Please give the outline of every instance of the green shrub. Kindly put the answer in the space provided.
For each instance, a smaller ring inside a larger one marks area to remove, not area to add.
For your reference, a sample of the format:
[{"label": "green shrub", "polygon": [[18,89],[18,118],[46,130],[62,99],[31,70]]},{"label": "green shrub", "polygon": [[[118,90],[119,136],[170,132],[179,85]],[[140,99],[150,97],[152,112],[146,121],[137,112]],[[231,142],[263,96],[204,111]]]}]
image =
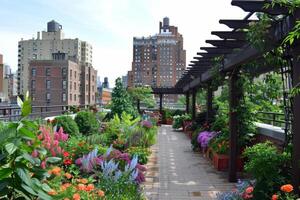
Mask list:
[{"label": "green shrub", "polygon": [[60,116],[55,118],[57,126],[63,128],[64,132],[70,135],[80,135],[79,129],[75,121],[69,116]]},{"label": "green shrub", "polygon": [[77,123],[80,133],[84,134],[85,135],[93,134],[98,132],[99,128],[99,124],[95,116],[95,114],[87,111],[81,111],[79,112],[78,112],[75,118],[75,122]]},{"label": "green shrub", "polygon": [[191,142],[193,152],[194,150],[195,152],[198,148],[199,150],[199,144],[197,140],[198,138],[199,133],[201,132],[201,128],[196,129],[194,132],[193,131]]},{"label": "green shrub", "polygon": [[139,163],[145,165],[143,164],[147,164],[148,160],[148,156],[152,153],[151,152],[148,148],[138,147],[131,147],[125,152],[128,152],[131,157],[136,156],[138,156],[138,161]]},{"label": "green shrub", "polygon": [[254,195],[254,199],[260,200],[263,199],[269,199],[280,186],[285,183],[287,173],[285,171],[285,167],[290,159],[290,155],[286,153],[280,153],[276,148],[270,141],[265,143],[261,143],[257,144],[252,147],[248,147],[244,152],[244,156],[249,160],[245,165],[245,170],[249,173],[255,178],[256,182],[255,188],[253,193]]},{"label": "green shrub", "polygon": [[178,129],[182,127],[183,123],[183,118],[181,116],[177,115],[173,117],[173,123],[172,127],[175,129]]}]

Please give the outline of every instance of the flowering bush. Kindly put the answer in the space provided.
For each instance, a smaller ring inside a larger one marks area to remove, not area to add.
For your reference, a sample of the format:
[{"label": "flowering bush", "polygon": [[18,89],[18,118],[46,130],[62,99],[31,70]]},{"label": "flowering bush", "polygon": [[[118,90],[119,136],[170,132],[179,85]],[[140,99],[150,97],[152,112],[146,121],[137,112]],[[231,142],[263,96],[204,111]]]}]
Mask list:
[{"label": "flowering bush", "polygon": [[229,152],[229,141],[228,137],[221,135],[219,136],[214,138],[209,141],[209,145],[213,150],[215,153],[220,154],[228,154]]},{"label": "flowering bush", "polygon": [[254,191],[253,183],[250,181],[246,181],[238,180],[238,181],[233,190],[229,192],[219,193],[217,195],[217,199],[220,200],[239,200],[252,199],[253,197],[253,189]]},{"label": "flowering bush", "polygon": [[296,195],[292,193],[294,189],[292,185],[290,184],[285,184],[280,187],[280,191],[275,194],[272,195],[271,199],[274,200],[294,200],[298,197]]},{"label": "flowering bush", "polygon": [[211,139],[213,139],[216,135],[217,137],[217,133],[216,132],[202,131],[204,132],[200,132],[197,138],[197,141],[201,148],[205,150],[206,150]]}]

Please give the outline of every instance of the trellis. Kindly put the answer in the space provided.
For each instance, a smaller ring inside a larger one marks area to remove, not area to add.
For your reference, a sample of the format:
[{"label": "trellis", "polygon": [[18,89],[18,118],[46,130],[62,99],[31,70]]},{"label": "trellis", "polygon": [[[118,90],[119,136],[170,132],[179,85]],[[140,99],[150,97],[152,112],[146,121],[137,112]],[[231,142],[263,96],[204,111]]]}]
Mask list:
[{"label": "trellis", "polygon": [[[242,92],[236,85],[240,75],[236,72],[240,70],[243,64],[246,64],[253,60],[261,60],[264,53],[270,51],[281,44],[286,35],[292,30],[297,20],[300,20],[300,9],[295,9],[294,14],[290,14],[287,8],[276,5],[273,7],[265,7],[266,3],[270,3],[272,1],[262,0],[233,0],[231,4],[239,7],[249,13],[243,20],[228,19],[223,19],[218,22],[224,24],[233,29],[232,31],[213,31],[212,34],[221,38],[218,40],[205,40],[214,47],[200,47],[202,51],[197,53],[197,55],[183,74],[173,90],[177,90],[186,95],[187,103],[186,111],[190,113],[189,106],[189,96],[193,95],[192,110],[193,119],[195,119],[195,96],[198,88],[207,88],[207,120],[212,119],[212,107],[213,91],[211,85],[214,75],[212,71],[214,64],[214,58],[219,57],[223,58],[219,62],[218,73],[223,74],[225,73],[229,75],[229,93],[230,97],[229,101],[230,107],[229,115],[230,121],[230,150],[229,181],[234,182],[237,177],[236,161],[238,154],[238,148],[237,144],[238,134],[238,120],[236,111]],[[272,40],[268,42],[268,47],[262,51],[252,46],[246,39],[246,33],[242,30],[249,27],[250,23],[256,23],[259,21],[250,19],[255,12],[260,12],[275,16],[280,15],[284,16],[281,20],[277,21],[269,28],[268,33]],[[294,186],[300,186],[300,95],[293,97],[293,102],[286,108],[286,118],[290,118],[293,113],[292,136],[293,150],[292,169]],[[297,58],[300,54],[299,42],[296,42],[289,50],[286,58],[293,67],[285,66],[282,68],[282,72],[284,80],[288,80],[289,75],[292,79],[292,86],[300,85],[300,62]],[[261,74],[274,70],[273,66],[261,66],[256,73]],[[283,88],[291,88],[288,82]],[[285,101],[288,101],[289,97],[285,93]],[[290,128],[286,126],[286,132]]]}]

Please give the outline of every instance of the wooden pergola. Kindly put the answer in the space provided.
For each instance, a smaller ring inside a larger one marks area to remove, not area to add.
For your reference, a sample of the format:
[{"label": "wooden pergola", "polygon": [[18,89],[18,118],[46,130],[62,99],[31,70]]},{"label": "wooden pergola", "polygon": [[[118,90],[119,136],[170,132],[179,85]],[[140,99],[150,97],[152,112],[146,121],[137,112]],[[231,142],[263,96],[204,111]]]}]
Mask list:
[{"label": "wooden pergola", "polygon": [[[276,5],[273,7],[266,8],[265,4],[271,2],[267,0],[232,0],[232,6],[238,6],[248,13],[245,18],[240,20],[232,19],[223,19],[218,22],[224,24],[234,30],[230,31],[214,31],[210,33],[219,37],[219,40],[205,40],[214,47],[200,47],[202,51],[197,53],[197,55],[183,74],[181,78],[173,88],[169,90],[174,94],[185,94],[187,101],[186,111],[190,113],[189,106],[189,96],[192,95],[192,116],[195,120],[195,111],[196,93],[199,88],[206,88],[207,92],[207,120],[212,119],[212,109],[213,91],[211,86],[211,82],[214,77],[212,70],[214,63],[213,59],[217,57],[224,58],[218,62],[219,68],[219,73],[229,75],[229,96],[230,140],[230,156],[229,175],[228,177],[230,182],[235,182],[237,178],[237,172],[236,165],[238,154],[238,121],[236,109],[239,103],[242,93],[236,83],[239,79],[238,71],[242,68],[242,65],[246,64],[253,60],[262,60],[263,54],[279,46],[287,35],[293,28],[297,20],[300,20],[300,9],[295,10],[294,14],[290,14],[286,8]],[[255,23],[259,20],[253,20],[249,18],[256,12],[260,12],[275,16],[282,15],[282,19],[274,22],[268,31],[268,38],[270,38],[267,49],[263,50],[259,50],[252,46],[246,39],[246,33],[244,30],[248,28],[251,23]],[[292,132],[293,136],[292,140],[293,146],[292,172],[293,184],[298,192],[298,187],[300,184],[300,125],[300,94],[293,98],[293,117]],[[300,85],[300,60],[296,58],[300,55],[300,45],[293,45],[290,50],[290,55],[293,66],[291,74],[293,86]],[[262,66],[256,73],[262,74],[274,70],[273,66]],[[163,92],[156,94],[163,94]]]}]

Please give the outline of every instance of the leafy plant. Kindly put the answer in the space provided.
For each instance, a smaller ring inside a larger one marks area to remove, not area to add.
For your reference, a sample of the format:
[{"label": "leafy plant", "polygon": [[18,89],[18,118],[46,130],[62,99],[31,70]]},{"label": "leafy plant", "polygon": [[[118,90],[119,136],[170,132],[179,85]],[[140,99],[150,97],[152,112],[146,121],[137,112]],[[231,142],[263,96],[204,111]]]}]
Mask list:
[{"label": "leafy plant", "polygon": [[274,189],[285,183],[287,176],[285,169],[286,165],[288,164],[290,159],[290,155],[285,153],[279,153],[275,146],[268,142],[264,143],[260,143],[255,145],[251,147],[246,148],[243,154],[248,160],[245,165],[244,169],[254,177],[256,181],[256,185],[253,194],[255,199],[259,200],[260,199],[269,199],[271,195],[275,193]]},{"label": "leafy plant", "polygon": [[94,134],[92,133],[97,133],[99,130],[99,124],[96,118],[94,113],[86,111],[82,111],[78,112],[75,118],[75,122],[76,122],[80,132],[81,133],[85,135]]},{"label": "leafy plant", "polygon": [[[47,184],[42,182],[47,176],[47,172],[40,167],[42,163],[40,159],[31,155],[35,149],[43,156],[45,157],[47,152],[40,144],[36,134],[38,131],[38,126],[35,122],[27,120],[27,118],[31,111],[31,102],[27,93],[24,103],[19,97],[18,100],[18,104],[21,108],[22,118],[17,122],[10,122],[8,125],[9,132],[1,132],[1,144],[3,144],[0,157],[0,197],[4,198],[13,199],[21,198],[26,199],[31,199],[31,197],[37,197],[41,199],[52,199],[47,193],[52,189]],[[50,157],[46,159],[49,162],[56,162],[61,160],[58,158]]]},{"label": "leafy plant", "polygon": [[125,112],[133,116],[137,116],[136,110],[134,108],[132,102],[132,100],[129,95],[125,88],[123,87],[122,82],[120,78],[117,78],[115,83],[115,87],[113,90],[112,95],[111,112],[113,117],[116,113],[120,118],[123,112]]},{"label": "leafy plant", "polygon": [[152,153],[151,152],[148,148],[138,147],[131,147],[126,150],[126,152],[128,152],[132,158],[133,157],[135,156],[138,157],[138,162],[141,164],[147,164],[148,160],[148,156]]},{"label": "leafy plant", "polygon": [[56,122],[56,125],[59,127],[57,128],[62,127],[64,131],[64,132],[68,133],[70,135],[80,135],[79,129],[76,123],[72,118],[73,117],[67,116],[60,116],[55,118]]}]

